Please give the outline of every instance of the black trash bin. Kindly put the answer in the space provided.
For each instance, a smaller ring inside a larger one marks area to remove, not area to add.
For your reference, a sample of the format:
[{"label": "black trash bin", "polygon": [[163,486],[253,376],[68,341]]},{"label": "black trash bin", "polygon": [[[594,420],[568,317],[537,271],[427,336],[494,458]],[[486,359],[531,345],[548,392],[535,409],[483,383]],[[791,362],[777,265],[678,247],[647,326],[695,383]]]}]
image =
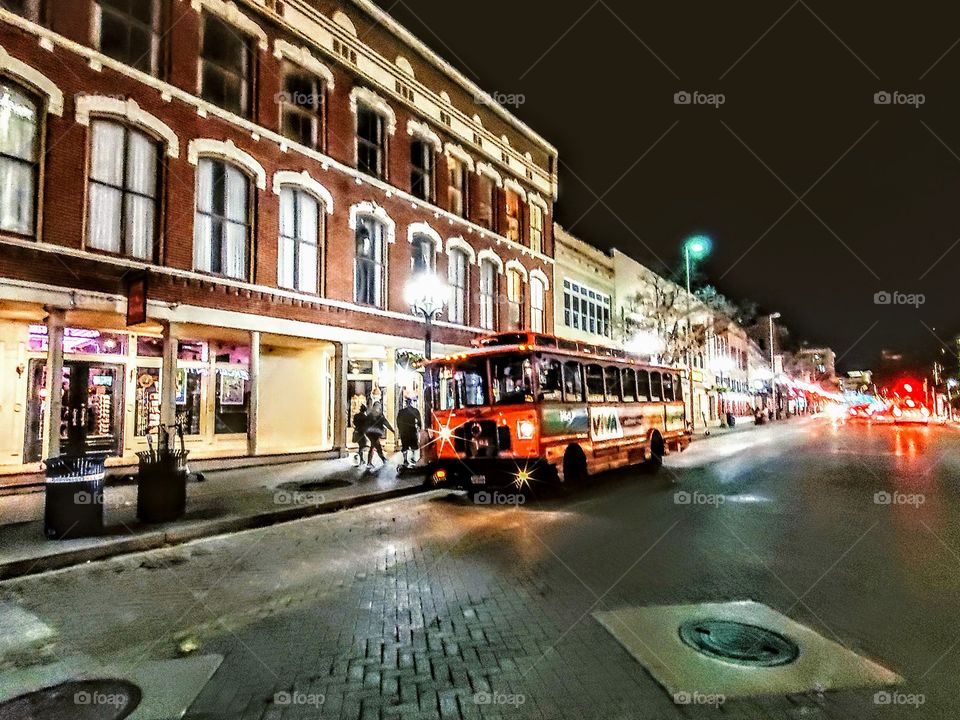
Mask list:
[{"label": "black trash bin", "polygon": [[103,497],[106,455],[63,455],[44,460],[46,480],[45,485],[45,535],[51,539],[70,539],[99,535],[103,529]]},{"label": "black trash bin", "polygon": [[189,451],[183,450],[164,449],[156,452],[151,451],[138,453],[139,463],[137,483],[137,516],[142,522],[151,523],[170,522],[183,516],[186,508],[186,486],[188,474],[186,458]]}]

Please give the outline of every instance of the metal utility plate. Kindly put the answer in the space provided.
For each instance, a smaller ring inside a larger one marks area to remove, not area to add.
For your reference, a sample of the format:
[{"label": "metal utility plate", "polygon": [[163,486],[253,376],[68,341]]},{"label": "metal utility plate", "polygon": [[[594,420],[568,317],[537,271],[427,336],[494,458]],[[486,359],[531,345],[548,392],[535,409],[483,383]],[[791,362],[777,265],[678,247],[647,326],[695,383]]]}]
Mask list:
[{"label": "metal utility plate", "polygon": [[[594,617],[670,694],[696,693],[721,695],[728,698],[898,684],[904,681],[900,676],[830,640],[765,605],[751,601],[626,608],[592,613]],[[747,667],[708,657],[688,646],[680,639],[679,628],[686,621],[708,618],[746,623],[768,628],[787,637],[800,647],[799,657],[790,664],[774,667]]]}]

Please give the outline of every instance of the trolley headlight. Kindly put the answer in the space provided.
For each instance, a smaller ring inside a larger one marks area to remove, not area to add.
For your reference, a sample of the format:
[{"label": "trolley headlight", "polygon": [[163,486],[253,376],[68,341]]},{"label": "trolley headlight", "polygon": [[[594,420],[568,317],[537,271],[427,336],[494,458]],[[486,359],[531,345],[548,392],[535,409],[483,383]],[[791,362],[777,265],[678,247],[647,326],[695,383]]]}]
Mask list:
[{"label": "trolley headlight", "polygon": [[517,423],[517,435],[518,439],[529,440],[533,438],[535,434],[536,428],[535,424],[529,420],[522,420]]}]

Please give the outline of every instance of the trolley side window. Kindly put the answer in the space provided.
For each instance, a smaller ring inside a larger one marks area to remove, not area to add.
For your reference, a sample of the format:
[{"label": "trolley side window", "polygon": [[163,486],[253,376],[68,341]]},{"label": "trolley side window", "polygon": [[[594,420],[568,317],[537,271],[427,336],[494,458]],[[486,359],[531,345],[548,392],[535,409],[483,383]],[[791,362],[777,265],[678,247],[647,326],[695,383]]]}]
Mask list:
[{"label": "trolley side window", "polygon": [[565,402],[584,402],[584,390],[582,376],[582,369],[580,363],[575,361],[566,361],[563,366],[563,375],[564,389],[563,394]]},{"label": "trolley side window", "polygon": [[663,398],[662,385],[662,376],[660,372],[655,371],[650,373],[650,391],[651,400],[655,401],[659,401]]},{"label": "trolley side window", "polygon": [[650,401],[650,376],[648,370],[637,370],[638,390],[638,396],[641,401]]},{"label": "trolley side window", "polygon": [[540,401],[560,401],[562,396],[562,366],[560,361],[554,358],[540,358],[537,363],[538,397]]},{"label": "trolley side window", "polygon": [[495,404],[517,404],[529,402],[533,402],[533,395],[532,382],[533,372],[531,360],[527,357],[511,356],[495,357],[491,362],[492,388],[493,399]]},{"label": "trolley side window", "polygon": [[618,367],[614,366],[608,366],[604,368],[605,392],[607,401],[617,402],[621,402],[620,372]]},{"label": "trolley side window", "polygon": [[597,364],[588,364],[585,369],[586,371],[586,381],[588,400],[592,402],[604,402],[604,381],[603,370],[601,366]]},{"label": "trolley side window", "polygon": [[683,382],[681,376],[677,375],[674,382],[674,392],[675,400],[679,401],[683,401],[683,388],[682,390]]},{"label": "trolley side window", "polygon": [[674,390],[673,375],[670,373],[663,373],[662,377],[663,381],[663,397],[664,401],[674,401]]},{"label": "trolley side window", "polygon": [[637,399],[637,387],[635,371],[631,368],[623,368],[621,371],[621,379],[623,398],[624,402],[635,402]]}]

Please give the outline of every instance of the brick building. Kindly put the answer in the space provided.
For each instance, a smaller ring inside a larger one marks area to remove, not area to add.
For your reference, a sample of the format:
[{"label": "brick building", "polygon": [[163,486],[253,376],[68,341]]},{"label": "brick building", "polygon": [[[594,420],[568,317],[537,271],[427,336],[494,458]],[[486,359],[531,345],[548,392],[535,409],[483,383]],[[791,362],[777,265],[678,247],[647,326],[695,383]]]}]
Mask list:
[{"label": "brick building", "polygon": [[[194,457],[242,457],[334,451],[349,442],[348,414],[361,402],[382,400],[391,418],[402,397],[419,393],[420,377],[410,364],[422,348],[423,327],[403,298],[411,276],[435,271],[451,287],[448,305],[436,322],[435,343],[441,353],[465,347],[481,331],[522,327],[553,330],[553,203],[556,197],[556,150],[367,0],[1,0],[0,5],[0,428],[0,472],[11,477],[65,446],[109,451],[125,463],[144,447],[147,427],[181,418]],[[145,287],[146,321],[129,325],[127,296],[137,299]]]}]

